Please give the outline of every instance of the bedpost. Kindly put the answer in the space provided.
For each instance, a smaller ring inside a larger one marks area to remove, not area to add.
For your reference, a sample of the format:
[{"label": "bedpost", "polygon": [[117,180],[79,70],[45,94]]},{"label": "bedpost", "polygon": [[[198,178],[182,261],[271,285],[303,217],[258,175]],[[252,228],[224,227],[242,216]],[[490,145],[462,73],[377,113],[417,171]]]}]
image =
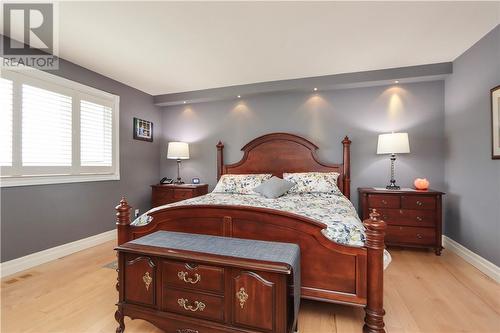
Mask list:
[{"label": "bedpost", "polygon": [[129,230],[130,220],[130,211],[131,207],[123,196],[119,204],[115,208],[117,212],[116,215],[116,221],[118,236],[117,241],[118,239],[118,246],[130,240]]},{"label": "bedpost", "polygon": [[217,148],[217,181],[219,180],[222,175],[224,162],[223,155],[224,144],[223,144],[220,140],[216,146]]},{"label": "bedpost", "polygon": [[342,142],[343,146],[343,191],[345,196],[349,199],[350,199],[350,147],[351,141],[348,136],[345,136],[345,137]]},{"label": "bedpost", "polygon": [[383,306],[383,278],[384,270],[383,266],[384,246],[384,239],[386,226],[385,222],[379,219],[380,215],[373,208],[369,218],[362,222],[366,228],[366,239],[365,246],[367,249],[367,304],[365,308],[365,324],[363,327],[363,333],[385,333],[383,317],[385,313]]}]

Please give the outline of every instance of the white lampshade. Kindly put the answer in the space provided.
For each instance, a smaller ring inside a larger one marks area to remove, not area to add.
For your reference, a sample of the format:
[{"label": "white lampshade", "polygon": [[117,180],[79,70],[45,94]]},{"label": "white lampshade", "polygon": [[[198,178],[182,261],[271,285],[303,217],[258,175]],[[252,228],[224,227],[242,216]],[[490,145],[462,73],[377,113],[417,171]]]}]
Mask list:
[{"label": "white lampshade", "polygon": [[408,137],[408,133],[390,133],[388,134],[379,134],[378,139],[377,154],[391,154],[410,153],[409,141]]},{"label": "white lampshade", "polygon": [[189,148],[188,143],[182,142],[169,142],[168,144],[167,157],[169,159],[189,159]]}]

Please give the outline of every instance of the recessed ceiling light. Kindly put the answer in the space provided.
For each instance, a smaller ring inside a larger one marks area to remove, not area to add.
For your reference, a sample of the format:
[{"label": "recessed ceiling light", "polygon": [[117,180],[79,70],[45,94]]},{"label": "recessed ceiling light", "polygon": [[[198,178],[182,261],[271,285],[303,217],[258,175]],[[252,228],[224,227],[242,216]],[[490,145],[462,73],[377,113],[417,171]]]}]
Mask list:
[{"label": "recessed ceiling light", "polygon": [[394,83],[397,84],[400,82],[397,80],[395,80]]},{"label": "recessed ceiling light", "polygon": [[241,95],[237,95],[237,98],[241,98]]},{"label": "recessed ceiling light", "polygon": [[317,91],[319,89],[317,88],[313,88],[313,91]]},{"label": "recessed ceiling light", "polygon": [[188,101],[183,101],[183,104],[186,104],[187,102]]}]

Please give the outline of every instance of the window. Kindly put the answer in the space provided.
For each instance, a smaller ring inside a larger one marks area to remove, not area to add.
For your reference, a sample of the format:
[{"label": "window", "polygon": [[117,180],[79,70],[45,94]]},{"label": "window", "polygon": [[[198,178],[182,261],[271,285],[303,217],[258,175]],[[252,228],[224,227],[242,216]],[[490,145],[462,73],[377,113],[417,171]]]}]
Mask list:
[{"label": "window", "polygon": [[11,186],[105,180],[119,180],[118,131],[118,109],[119,97],[96,89],[37,70],[10,71],[2,70],[0,82],[0,183],[2,187]]},{"label": "window", "polygon": [[80,131],[81,145],[81,164],[84,166],[112,166],[112,108],[83,100],[80,102],[81,118],[81,127]]},{"label": "window", "polygon": [[24,84],[23,83],[22,88],[22,166],[72,166],[72,98],[58,93]]},{"label": "window", "polygon": [[12,102],[13,86],[12,81],[2,78],[0,78],[0,140],[0,166],[12,166],[12,108],[13,107]]}]

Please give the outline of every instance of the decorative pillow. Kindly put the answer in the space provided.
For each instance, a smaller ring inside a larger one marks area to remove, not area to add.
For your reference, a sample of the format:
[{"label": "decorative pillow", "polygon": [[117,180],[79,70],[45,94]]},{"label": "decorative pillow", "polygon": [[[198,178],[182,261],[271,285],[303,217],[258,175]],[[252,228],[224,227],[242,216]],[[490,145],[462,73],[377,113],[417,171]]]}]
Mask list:
[{"label": "decorative pillow", "polygon": [[265,181],[260,185],[255,188],[254,191],[262,195],[267,198],[277,198],[281,196],[291,189],[295,184],[286,180],[273,176],[273,177]]},{"label": "decorative pillow", "polygon": [[341,194],[341,192],[337,185],[337,180],[340,173],[334,172],[306,172],[304,173],[284,173],[283,176],[284,180],[286,180],[296,184],[296,185],[289,190],[289,193],[311,193],[315,192]]},{"label": "decorative pillow", "polygon": [[213,191],[215,193],[226,193],[249,194],[254,194],[253,189],[260,185],[264,181],[269,179],[273,176],[270,174],[224,174],[220,179]]}]

